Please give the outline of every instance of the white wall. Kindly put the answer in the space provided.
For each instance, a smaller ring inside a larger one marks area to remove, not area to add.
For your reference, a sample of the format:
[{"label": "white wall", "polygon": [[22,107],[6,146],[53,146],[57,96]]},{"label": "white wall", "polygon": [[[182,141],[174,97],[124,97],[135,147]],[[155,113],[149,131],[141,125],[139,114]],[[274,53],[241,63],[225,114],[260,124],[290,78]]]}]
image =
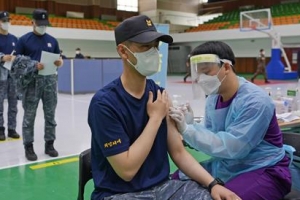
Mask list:
[{"label": "white wall", "polygon": [[167,20],[171,22],[171,24],[175,25],[194,26],[198,26],[198,19],[197,14],[183,12],[166,10],[158,9],[156,10],[144,11],[140,13],[146,15],[151,18],[154,23],[159,23],[159,18],[160,14],[158,13],[161,13],[161,22],[163,23]]},{"label": "white wall", "polygon": [[[75,50],[77,47],[81,48],[82,54],[87,55],[94,57],[111,57],[115,58],[119,56],[116,51],[116,47],[114,39],[114,31],[85,30],[81,29],[56,28],[48,27],[46,32],[58,39],[59,44],[61,49],[62,49],[64,54],[68,57],[75,57]],[[33,30],[31,26],[10,26],[9,32],[19,37],[29,32]]]},{"label": "white wall", "polygon": [[[198,26],[198,19],[197,14],[191,13],[182,12],[165,10],[158,9],[157,12],[157,13],[161,12],[162,14],[162,22],[165,22],[166,20],[172,22],[170,23],[176,25],[193,26]],[[158,14],[157,15],[158,17]]]},{"label": "white wall", "polygon": [[119,58],[119,56],[117,53],[116,49],[116,45],[114,41],[109,41],[89,40],[83,40],[75,39],[77,40],[65,39],[58,39],[59,44],[61,49],[62,49],[64,54],[68,57],[74,57],[75,55],[75,50],[78,46],[81,50],[82,54],[86,56],[106,58]]},{"label": "white wall", "polygon": [[[209,31],[190,33],[172,34],[175,44],[183,44],[191,46],[193,48],[206,41],[213,40],[221,40],[227,42],[233,49],[237,57],[252,57],[257,56],[257,52],[260,48],[264,48],[268,57],[270,55],[271,43],[271,39],[265,34],[258,32],[240,32],[238,28],[233,30]],[[65,55],[69,57],[74,57],[75,48],[80,47],[84,55],[88,55],[94,57],[101,57],[106,58],[108,57],[115,58],[119,57],[116,51],[116,46],[114,40],[114,31],[101,31],[76,29],[58,28],[54,28],[48,27],[47,32],[58,39],[61,49],[63,49]],[[300,43],[300,25],[288,25],[286,26],[277,26],[276,30],[281,34],[283,43]],[[11,26],[10,32],[18,37],[32,30],[32,27],[28,26]]]},{"label": "white wall", "polygon": [[159,23],[159,19],[157,10],[150,10],[146,11],[140,12],[141,15],[145,15],[149,17],[153,22],[154,23]]}]

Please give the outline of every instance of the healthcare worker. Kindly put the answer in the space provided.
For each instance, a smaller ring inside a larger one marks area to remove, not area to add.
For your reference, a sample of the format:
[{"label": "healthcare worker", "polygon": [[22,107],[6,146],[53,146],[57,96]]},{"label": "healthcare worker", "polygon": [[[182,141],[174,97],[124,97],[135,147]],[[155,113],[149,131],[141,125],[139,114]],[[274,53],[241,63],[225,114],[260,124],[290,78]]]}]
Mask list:
[{"label": "healthcare worker", "polygon": [[[204,120],[200,123],[193,122],[193,111],[189,105],[186,113],[178,109],[170,108],[169,114],[176,122],[177,127],[183,138],[188,144],[212,157],[210,160],[201,163],[214,177],[218,177],[225,182],[225,187],[233,191],[237,194],[244,200],[276,200],[281,199],[291,190],[291,176],[289,170],[289,159],[285,154],[282,141],[282,134],[279,128],[276,117],[274,104],[269,96],[259,87],[241,77],[237,76],[234,71],[235,57],[231,48],[225,43],[218,41],[211,41],[200,45],[192,51],[191,56],[192,77],[195,83],[199,85],[208,96],[206,101],[205,114]],[[179,178],[184,178],[184,174],[179,173]]]}]

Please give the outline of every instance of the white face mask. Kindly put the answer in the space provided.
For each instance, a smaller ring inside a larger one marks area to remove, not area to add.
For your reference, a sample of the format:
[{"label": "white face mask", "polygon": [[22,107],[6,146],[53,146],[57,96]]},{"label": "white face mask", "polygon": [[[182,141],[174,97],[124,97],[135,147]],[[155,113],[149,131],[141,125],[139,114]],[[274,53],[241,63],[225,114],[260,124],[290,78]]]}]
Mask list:
[{"label": "white face mask", "polygon": [[153,47],[148,50],[144,52],[136,52],[134,53],[131,51],[125,46],[124,46],[127,50],[133,54],[137,61],[136,65],[134,65],[131,61],[127,59],[127,62],[135,68],[141,75],[146,76],[150,76],[158,72],[159,67],[160,63],[160,57],[157,48]]},{"label": "white face mask", "polygon": [[80,54],[80,51],[77,51],[74,53],[79,54]]},{"label": "white face mask", "polygon": [[223,66],[219,69],[219,70],[217,74],[212,76],[204,74],[205,73],[200,74],[198,83],[204,91],[206,95],[217,94],[220,86],[223,81],[226,77],[226,75],[222,80],[222,81],[219,80],[218,75],[220,71]]},{"label": "white face mask", "polygon": [[35,29],[35,31],[41,35],[44,35],[46,32],[46,28],[48,27],[44,26],[36,26]]},{"label": "white face mask", "polygon": [[1,28],[6,31],[8,31],[10,24],[9,22],[2,22],[1,24]]}]

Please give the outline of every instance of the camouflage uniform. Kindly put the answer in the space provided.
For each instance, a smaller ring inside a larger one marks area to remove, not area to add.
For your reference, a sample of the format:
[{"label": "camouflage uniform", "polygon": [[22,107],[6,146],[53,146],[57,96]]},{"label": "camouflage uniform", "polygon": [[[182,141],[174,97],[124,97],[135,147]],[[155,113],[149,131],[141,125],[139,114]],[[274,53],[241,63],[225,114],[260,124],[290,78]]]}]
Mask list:
[{"label": "camouflage uniform", "polygon": [[24,92],[22,96],[22,100],[24,111],[23,125],[23,129],[24,145],[28,144],[33,143],[34,139],[33,137],[34,133],[34,122],[38,105],[40,99],[42,100],[44,113],[45,123],[45,133],[44,137],[45,141],[51,141],[55,140],[55,129],[56,125],[55,118],[55,111],[57,103],[57,75],[51,75],[47,76],[36,76],[34,80],[30,82],[27,88]]},{"label": "camouflage uniform", "polygon": [[[16,127],[16,116],[18,111],[17,108],[17,100],[16,87],[16,83],[15,79],[11,76],[10,72],[5,68],[3,66],[4,63],[0,63],[0,127],[4,127],[4,117],[3,119],[4,105],[3,107],[4,100],[7,96],[8,104],[8,129],[15,129]],[[4,54],[0,53],[0,57],[5,55]]]},{"label": "camouflage uniform", "polygon": [[51,141],[55,140],[55,129],[56,125],[55,118],[55,111],[57,103],[57,75],[52,75],[44,76],[38,75],[38,70],[36,69],[36,65],[37,61],[32,61],[29,57],[23,56],[19,56],[15,59],[12,70],[15,77],[19,77],[17,79],[18,91],[22,96],[22,103],[24,111],[23,124],[22,128],[23,134],[23,142],[25,145],[30,144],[34,142],[34,123],[37,109],[40,98],[43,103],[43,107],[45,118],[45,133],[44,137],[45,141]]},{"label": "camouflage uniform", "polygon": [[265,59],[266,59],[264,55],[261,54],[257,59],[257,63],[258,63],[257,69],[254,75],[252,76],[251,81],[252,82],[254,82],[254,80],[259,74],[263,75],[265,82],[265,83],[269,83],[269,82],[267,78],[265,67]]}]

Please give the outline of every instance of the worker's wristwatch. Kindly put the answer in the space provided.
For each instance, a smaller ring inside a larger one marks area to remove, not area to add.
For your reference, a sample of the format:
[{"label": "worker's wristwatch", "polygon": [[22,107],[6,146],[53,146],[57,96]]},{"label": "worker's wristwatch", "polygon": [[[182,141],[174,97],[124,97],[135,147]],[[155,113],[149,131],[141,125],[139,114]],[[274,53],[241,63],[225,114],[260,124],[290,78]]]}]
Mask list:
[{"label": "worker's wristwatch", "polygon": [[208,189],[211,194],[211,192],[212,188],[216,185],[218,185],[216,184],[220,185],[224,186],[224,182],[220,179],[219,178],[215,178],[208,186]]}]

